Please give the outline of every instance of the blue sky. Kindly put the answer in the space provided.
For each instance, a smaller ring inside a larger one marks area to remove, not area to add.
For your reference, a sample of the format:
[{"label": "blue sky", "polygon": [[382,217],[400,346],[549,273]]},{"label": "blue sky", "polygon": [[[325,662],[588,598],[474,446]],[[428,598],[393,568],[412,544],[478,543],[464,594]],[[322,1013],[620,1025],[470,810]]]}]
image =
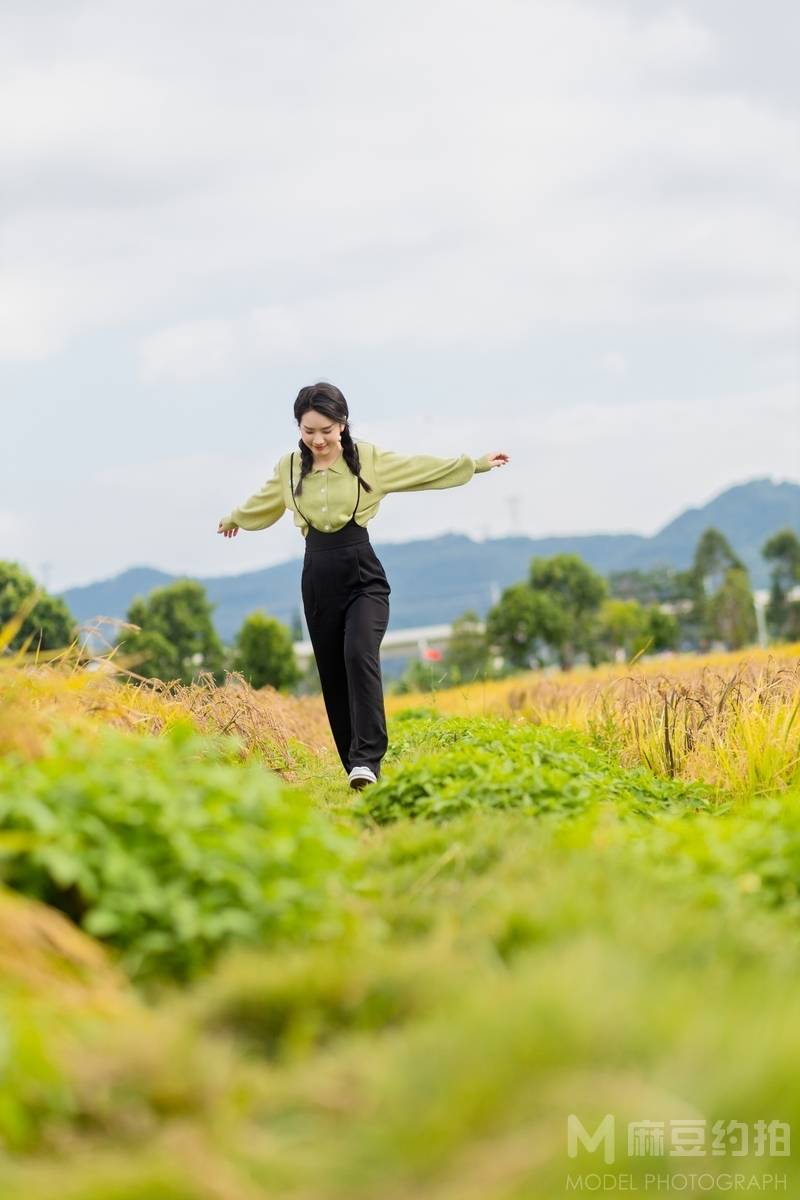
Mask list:
[{"label": "blue sky", "polygon": [[273,3],[21,3],[6,0],[0,20],[0,248],[0,387],[5,435],[0,451],[0,557],[15,559],[54,589],[89,581],[141,563],[196,574],[237,573],[301,554],[303,544],[288,515],[270,530],[222,539],[216,521],[260,486],[297,437],[290,410],[298,389],[319,377],[337,382],[349,400],[354,435],[402,452],[452,455],[507,450],[512,464],[450,491],[387,498],[370,531],[374,541],[395,541],[460,529],[478,537],[610,530],[652,533],[688,505],[702,504],[730,484],[757,476],[800,479],[798,182],[800,166],[796,71],[797,8],[787,0],[751,5],[609,0],[371,3]]}]

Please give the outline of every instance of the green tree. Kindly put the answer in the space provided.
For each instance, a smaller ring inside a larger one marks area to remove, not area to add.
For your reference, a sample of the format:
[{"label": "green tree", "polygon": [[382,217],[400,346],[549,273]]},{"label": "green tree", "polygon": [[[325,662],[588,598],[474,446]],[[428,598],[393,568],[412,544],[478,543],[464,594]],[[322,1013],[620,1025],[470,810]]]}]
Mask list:
[{"label": "green tree", "polygon": [[638,653],[643,647],[643,642],[650,642],[649,651],[655,653],[661,651],[677,649],[680,639],[680,623],[675,615],[663,611],[656,605],[646,608],[647,626],[640,640],[635,642],[633,646],[633,654]]},{"label": "green tree", "polygon": [[235,638],[233,662],[233,669],[241,673],[255,689],[270,685],[276,689],[293,687],[301,678],[301,673],[295,658],[290,630],[279,621],[262,611],[256,610],[246,617]]},{"label": "green tree", "polygon": [[34,580],[18,563],[0,560],[0,629],[19,614],[22,606],[38,589],[40,596],[9,644],[8,649],[12,651],[19,650],[30,638],[29,652],[58,650],[69,646],[77,635],[76,621],[63,599],[51,595]]},{"label": "green tree", "polygon": [[730,649],[739,649],[757,640],[757,625],[755,609],[748,573],[744,567],[735,566],[728,569],[721,587],[709,600],[707,606],[707,623],[712,639],[723,641]]},{"label": "green tree", "polygon": [[596,625],[595,618],[600,605],[608,593],[608,586],[604,578],[591,569],[577,554],[559,554],[548,558],[535,557],[531,562],[529,584],[534,593],[548,599],[561,615],[558,629],[547,639],[556,652],[562,669],[569,669],[573,664],[577,653],[582,650],[591,651]]},{"label": "green tree", "polygon": [[[600,623],[604,630],[603,644],[610,646],[616,651],[621,651],[625,658],[629,660],[643,654],[676,649],[680,639],[680,625],[675,616],[660,609],[658,605],[642,605],[624,610],[605,608],[613,602],[606,601],[600,611]],[[635,601],[624,602],[616,601],[615,604],[624,603],[635,606]]]},{"label": "green tree", "polygon": [[443,663],[454,683],[472,680],[479,677],[485,677],[489,669],[490,654],[485,633],[480,627],[480,618],[474,610],[468,610],[452,622],[451,636],[444,653]]},{"label": "green tree", "polygon": [[[180,679],[182,674],[180,661],[176,648],[163,633],[155,629],[143,629],[120,635],[118,642],[120,648],[118,661],[145,678],[156,678],[167,681]],[[147,620],[146,615],[139,606],[139,602],[133,602],[129,610],[129,616],[133,613],[137,619],[133,623],[138,625],[139,620]]]},{"label": "green tree", "polygon": [[138,631],[123,632],[118,640],[122,661],[129,662],[132,669],[141,675],[189,683],[201,673],[208,672],[220,683],[223,676],[224,650],[212,622],[212,606],[202,585],[196,580],[180,579],[154,590],[145,598],[138,597],[130,604],[127,621],[138,627]]},{"label": "green tree", "polygon": [[688,595],[684,574],[667,565],[654,567],[648,570],[630,569],[609,572],[607,577],[611,596],[623,600],[638,600],[641,605],[652,605],[675,601]]},{"label": "green tree", "polygon": [[408,664],[402,675],[392,683],[391,690],[393,694],[405,694],[418,691],[431,691],[437,688],[449,687],[452,680],[448,678],[449,673],[444,664],[443,660],[439,661],[414,658]]},{"label": "green tree", "polygon": [[597,615],[599,641],[603,646],[608,648],[613,658],[620,650],[628,659],[647,641],[645,636],[648,629],[648,612],[636,599],[625,600],[608,597],[602,604]]},{"label": "green tree", "polygon": [[800,540],[794,530],[787,527],[773,534],[764,545],[761,552],[763,557],[772,563],[770,596],[765,615],[768,632],[772,638],[790,641],[800,640],[800,600],[790,599],[790,593],[800,582]]},{"label": "green tree", "polygon": [[505,588],[499,601],[490,609],[486,619],[486,635],[489,646],[501,654],[510,666],[517,669],[527,669],[534,657],[543,662],[543,647],[558,645],[563,639],[566,629],[566,622],[561,608],[546,594],[534,592],[527,583],[518,583]]},{"label": "green tree", "polygon": [[736,554],[727,538],[717,528],[709,527],[703,533],[697,544],[692,566],[692,573],[705,581],[711,590],[718,590],[728,569],[732,567],[742,568],[743,564]]},{"label": "green tree", "polygon": [[707,649],[711,641],[715,639],[715,618],[712,613],[712,600],[725,583],[729,571],[733,569],[745,570],[744,565],[735,553],[725,535],[712,526],[703,532],[696,547],[692,565],[688,573],[689,588],[692,607],[684,622],[685,630],[689,638],[701,649]]}]

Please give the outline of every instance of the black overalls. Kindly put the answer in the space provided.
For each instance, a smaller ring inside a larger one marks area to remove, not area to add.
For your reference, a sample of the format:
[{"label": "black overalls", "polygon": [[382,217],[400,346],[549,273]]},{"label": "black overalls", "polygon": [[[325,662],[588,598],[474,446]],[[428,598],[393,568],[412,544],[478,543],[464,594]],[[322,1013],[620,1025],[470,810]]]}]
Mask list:
[{"label": "black overalls", "polygon": [[381,761],[388,747],[379,650],[388,623],[390,587],[382,565],[372,547],[367,529],[354,521],[360,500],[360,478],[355,509],[348,523],[339,530],[327,533],[314,528],[298,507],[294,498],[293,453],[290,465],[292,498],[296,508],[308,525],[301,587],[305,616],[319,673],[326,711],[340,759],[347,773],[355,766],[368,766],[379,778]]}]

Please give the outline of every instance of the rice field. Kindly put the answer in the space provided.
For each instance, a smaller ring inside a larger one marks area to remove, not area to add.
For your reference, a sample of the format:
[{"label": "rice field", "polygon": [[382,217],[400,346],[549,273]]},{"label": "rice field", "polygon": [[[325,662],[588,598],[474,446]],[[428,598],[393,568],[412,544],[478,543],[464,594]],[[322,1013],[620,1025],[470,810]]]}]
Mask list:
[{"label": "rice field", "polygon": [[744,799],[796,783],[800,764],[800,643],[769,650],[751,649],[746,655],[729,653],[703,657],[674,655],[638,662],[627,668],[609,665],[551,673],[533,672],[503,681],[478,682],[459,688],[387,698],[387,712],[422,705],[446,715],[492,715],[590,732],[616,745],[625,763],[642,763],[659,775],[708,781],[722,793]]}]

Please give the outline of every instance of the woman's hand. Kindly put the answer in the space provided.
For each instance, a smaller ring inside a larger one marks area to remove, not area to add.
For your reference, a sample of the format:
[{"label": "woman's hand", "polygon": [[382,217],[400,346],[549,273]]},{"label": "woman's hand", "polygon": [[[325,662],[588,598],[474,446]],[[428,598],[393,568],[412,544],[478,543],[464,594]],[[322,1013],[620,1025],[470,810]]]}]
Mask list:
[{"label": "woman's hand", "polygon": [[225,519],[220,519],[217,532],[223,534],[226,538],[236,536],[239,530],[239,526],[234,526],[229,529],[224,529],[223,526],[225,522]]},{"label": "woman's hand", "polygon": [[504,465],[510,461],[510,456],[504,452],[495,452],[486,455],[487,459],[489,462],[491,467],[499,467]]}]

